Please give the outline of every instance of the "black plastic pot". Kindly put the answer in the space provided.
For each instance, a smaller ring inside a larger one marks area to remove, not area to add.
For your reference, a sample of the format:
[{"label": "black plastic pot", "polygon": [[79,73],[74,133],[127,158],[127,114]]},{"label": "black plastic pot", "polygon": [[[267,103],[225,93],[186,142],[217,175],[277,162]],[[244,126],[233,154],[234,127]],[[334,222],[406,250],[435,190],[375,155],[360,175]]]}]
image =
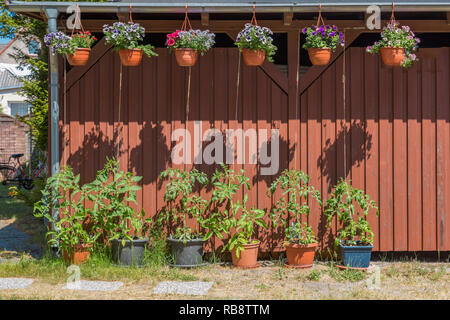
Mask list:
[{"label": "black plastic pot", "polygon": [[171,248],[172,256],[173,254],[175,262],[172,266],[181,267],[197,267],[205,264],[203,261],[203,245],[204,241],[201,239],[195,239],[183,241],[170,237],[167,240]]},{"label": "black plastic pot", "polygon": [[145,250],[145,246],[148,242],[148,238],[144,238],[146,239],[125,240],[125,242],[122,246],[122,239],[115,239],[111,241],[112,249],[113,260],[117,263],[121,265],[129,266],[133,265],[138,266],[142,265]]}]

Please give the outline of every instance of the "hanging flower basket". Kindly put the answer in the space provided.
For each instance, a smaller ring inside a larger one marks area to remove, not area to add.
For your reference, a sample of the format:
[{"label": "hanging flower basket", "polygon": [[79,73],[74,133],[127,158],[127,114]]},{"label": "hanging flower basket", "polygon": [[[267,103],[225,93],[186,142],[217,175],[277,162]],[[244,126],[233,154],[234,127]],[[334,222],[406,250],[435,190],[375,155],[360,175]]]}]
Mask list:
[{"label": "hanging flower basket", "polygon": [[198,54],[204,55],[208,50],[212,48],[215,43],[215,34],[210,32],[207,30],[203,31],[199,30],[191,30],[187,31],[177,30],[174,33],[168,34],[166,44],[169,49],[174,51],[177,62],[179,66],[190,67],[195,65],[198,58]]},{"label": "hanging flower basket", "polygon": [[88,61],[91,49],[89,48],[76,48],[74,53],[72,54],[66,54],[66,57],[70,65],[75,66],[82,66],[86,65],[87,61]]},{"label": "hanging flower basket", "polygon": [[402,62],[405,58],[405,49],[403,48],[383,47],[381,49],[380,47],[380,52],[383,63],[389,66],[401,66]]},{"label": "hanging flower basket", "polygon": [[51,33],[47,34],[44,38],[44,43],[51,49],[52,55],[57,53],[66,55],[66,57],[70,65],[75,66],[83,66],[87,63],[91,49],[90,49],[95,41],[98,40],[88,31],[83,31],[71,35],[73,36],[68,36],[61,32]]},{"label": "hanging flower basket", "polygon": [[145,29],[138,24],[131,21],[127,23],[119,22],[115,22],[112,26],[106,25],[103,26],[103,31],[105,35],[106,44],[110,44],[114,50],[119,51],[119,54],[122,64],[126,66],[137,66],[140,64],[143,54],[149,57],[158,55],[153,51],[154,47],[149,44],[147,45],[139,45],[138,43],[143,40],[145,33]]},{"label": "hanging flower basket", "polygon": [[277,47],[272,44],[273,40],[271,36],[273,33],[269,28],[247,23],[242,31],[237,36],[235,44],[242,53],[245,64],[249,66],[260,66],[267,57],[267,61],[273,62],[272,56],[276,53]]},{"label": "hanging flower basket", "polygon": [[384,27],[380,35],[382,39],[367,47],[366,51],[373,54],[381,53],[383,63],[389,66],[394,66],[398,67],[400,66],[407,68],[411,66],[418,60],[416,54],[414,53],[417,49],[421,39],[415,37],[415,35],[408,26],[399,27],[399,23],[392,21]]},{"label": "hanging flower basket", "polygon": [[266,52],[263,50],[259,50],[243,49],[242,52],[244,63],[248,66],[258,66],[262,65],[264,61],[266,56]]},{"label": "hanging flower basket", "polygon": [[331,58],[331,54],[335,51],[338,45],[344,46],[344,40],[343,33],[339,32],[337,27],[334,24],[333,26],[327,25],[319,26],[306,27],[301,32],[306,35],[306,41],[303,48],[308,50],[308,54],[312,64],[318,66],[323,66],[328,64]]},{"label": "hanging flower basket", "polygon": [[120,49],[118,50],[121,61],[124,66],[137,66],[141,63],[143,52],[143,51],[144,50],[136,48],[138,49]]}]

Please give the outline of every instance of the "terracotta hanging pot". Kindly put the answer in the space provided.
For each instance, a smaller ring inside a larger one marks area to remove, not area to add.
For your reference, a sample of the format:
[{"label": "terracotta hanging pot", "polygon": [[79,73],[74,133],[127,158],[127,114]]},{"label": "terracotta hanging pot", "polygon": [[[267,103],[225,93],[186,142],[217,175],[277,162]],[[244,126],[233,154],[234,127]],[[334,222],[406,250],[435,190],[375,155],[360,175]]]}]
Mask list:
[{"label": "terracotta hanging pot", "polygon": [[194,66],[196,63],[198,56],[198,52],[193,49],[189,48],[176,48],[175,50],[175,54],[176,60],[179,66],[188,67]]},{"label": "terracotta hanging pot", "polygon": [[240,251],[239,259],[236,254],[236,249],[231,250],[232,258],[233,265],[239,268],[247,269],[248,268],[256,268],[260,265],[257,262],[258,252],[259,246],[259,242],[255,244],[248,244],[244,245],[244,250]]},{"label": "terracotta hanging pot", "polygon": [[262,65],[265,59],[266,53],[264,50],[259,50],[243,49],[242,52],[244,63],[248,66],[258,66]]},{"label": "terracotta hanging pot", "polygon": [[88,61],[91,49],[89,48],[77,48],[74,54],[67,54],[66,56],[68,61],[70,65],[75,66],[82,66],[86,65],[87,61]]},{"label": "terracotta hanging pot", "polygon": [[75,247],[70,254],[64,250],[62,251],[63,259],[67,262],[69,263],[78,265],[88,260],[90,253],[89,248],[93,247],[90,245],[80,245],[76,247]]},{"label": "terracotta hanging pot", "polygon": [[308,53],[310,60],[313,65],[319,66],[323,66],[328,64],[331,58],[331,49],[327,48],[308,48]]},{"label": "terracotta hanging pot", "polygon": [[142,49],[138,49],[134,48],[136,49],[121,49],[119,50],[119,54],[121,61],[124,66],[137,66],[140,64],[142,57],[142,53],[143,55]]},{"label": "terracotta hanging pot", "polygon": [[288,267],[301,268],[309,268],[313,266],[315,251],[319,245],[316,243],[305,245],[298,244],[292,243],[286,243],[286,254],[288,262]]},{"label": "terracotta hanging pot", "polygon": [[389,66],[401,66],[402,61],[405,59],[405,52],[404,48],[403,48],[382,47],[384,48],[380,48],[380,51],[383,63]]}]

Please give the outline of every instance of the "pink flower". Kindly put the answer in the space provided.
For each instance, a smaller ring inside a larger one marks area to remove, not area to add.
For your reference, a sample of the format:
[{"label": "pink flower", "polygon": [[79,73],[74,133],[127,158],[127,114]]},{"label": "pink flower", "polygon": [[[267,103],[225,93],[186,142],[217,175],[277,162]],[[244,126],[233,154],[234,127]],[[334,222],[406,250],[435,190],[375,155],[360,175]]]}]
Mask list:
[{"label": "pink flower", "polygon": [[169,39],[167,43],[169,46],[173,46],[175,44],[175,40],[173,39]]},{"label": "pink flower", "polygon": [[168,38],[170,39],[173,38],[173,34],[168,34],[167,37]]}]

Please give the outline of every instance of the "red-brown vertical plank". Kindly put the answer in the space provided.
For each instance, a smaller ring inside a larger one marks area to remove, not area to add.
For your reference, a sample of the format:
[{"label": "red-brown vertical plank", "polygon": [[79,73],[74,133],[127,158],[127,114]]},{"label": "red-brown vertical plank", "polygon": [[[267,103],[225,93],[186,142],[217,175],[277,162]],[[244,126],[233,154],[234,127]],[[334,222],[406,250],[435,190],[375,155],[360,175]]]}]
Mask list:
[{"label": "red-brown vertical plank", "polygon": [[421,74],[420,63],[417,63],[408,70],[408,78],[407,82],[408,88],[408,97],[407,101],[408,107],[407,111],[408,119],[408,130],[407,128],[408,138],[407,146],[408,152],[407,159],[408,163],[407,168],[408,175],[407,179],[408,183],[408,251],[422,251],[422,165],[421,122],[421,103],[420,76]]},{"label": "red-brown vertical plank", "polygon": [[155,215],[157,209],[156,204],[157,200],[156,185],[157,172],[156,171],[157,147],[157,133],[156,110],[157,106],[156,102],[158,93],[156,89],[157,82],[156,63],[156,58],[144,59],[143,63],[142,80],[144,86],[141,91],[142,111],[142,126],[140,134],[141,140],[142,163],[143,187],[142,191],[143,195],[143,202],[142,206],[145,211],[147,217],[151,217]]},{"label": "red-brown vertical plank", "polygon": [[392,92],[393,88],[392,77],[392,69],[384,65],[380,68],[379,87],[380,88],[379,95],[380,102],[379,121],[379,151],[380,167],[379,172],[380,178],[379,182],[380,198],[379,202],[380,212],[380,251],[393,251],[393,204],[394,200],[393,195],[393,170],[392,166],[393,156],[392,127]]},{"label": "red-brown vertical plank", "polygon": [[[257,154],[258,156],[264,147],[268,155],[272,156],[272,160],[275,155],[270,153],[271,133],[271,91],[270,89],[271,81],[261,70],[257,70],[257,94],[256,98],[257,106],[257,132],[258,136],[257,147]],[[270,222],[269,213],[271,201],[266,195],[266,191],[271,180],[269,175],[262,175],[262,167],[266,167],[260,161],[257,166],[257,172],[253,179],[257,179],[257,207],[265,211],[266,213],[265,221],[270,227]],[[266,230],[259,227],[258,236],[262,243],[259,249],[263,252],[270,251],[270,239],[272,234],[270,228]],[[263,141],[259,135],[263,131],[267,136],[267,140]],[[280,152],[278,150],[274,152]]]},{"label": "red-brown vertical plank", "polygon": [[422,217],[423,231],[423,250],[437,250],[436,235],[436,75],[435,77],[436,69],[435,60],[426,58],[422,60],[422,159],[423,181],[423,212]]},{"label": "red-brown vertical plank", "polygon": [[[128,69],[128,76],[129,86],[126,92],[127,98],[126,113],[128,116],[128,146],[125,152],[128,154],[128,160],[127,167],[129,171],[133,173],[134,177],[142,174],[142,148],[140,134],[142,127],[142,103],[141,99],[142,85],[142,71],[143,65],[142,63],[137,67],[132,67]],[[142,189],[136,192],[137,200],[137,205],[131,202],[130,204],[134,210],[142,210]],[[142,186],[142,180],[139,184]]]},{"label": "red-brown vertical plank", "polygon": [[[378,126],[379,120],[378,116],[379,106],[379,98],[378,94],[379,90],[379,60],[377,56],[373,55],[365,55],[364,60],[365,77],[364,86],[364,96],[366,128],[366,141],[367,145],[366,154],[366,180],[366,192],[378,205],[379,201],[379,140],[378,142],[379,135]],[[375,210],[368,213],[368,221],[374,234],[374,250],[378,252],[380,243],[379,226],[379,219],[376,215]]]},{"label": "red-brown vertical plank", "polygon": [[[335,94],[329,94],[336,92],[335,76],[336,78],[336,66],[332,64],[325,72],[322,76],[322,139],[321,143],[322,147],[320,158],[317,162],[320,166],[318,168],[322,175],[321,195],[324,200],[328,199],[328,198],[333,186],[336,182],[336,124],[335,118],[336,116],[336,105]],[[320,220],[320,226],[318,235],[322,250],[326,250],[332,243],[331,235],[335,230],[335,225],[332,225],[331,231],[328,227],[328,223],[321,211]]]},{"label": "red-brown vertical plank", "polygon": [[365,190],[364,170],[365,164],[365,123],[363,122],[364,116],[364,97],[362,93],[364,86],[364,69],[362,51],[357,48],[353,48],[350,52],[351,64],[350,78],[349,85],[351,89],[349,99],[350,126],[350,138],[348,142],[350,145],[351,154],[348,155],[351,160],[351,168],[352,186],[359,189]]},{"label": "red-brown vertical plank", "polygon": [[449,71],[449,57],[450,53],[449,48],[442,48],[436,60],[436,103],[437,107],[436,114],[436,142],[437,198],[437,250],[450,250],[450,182],[450,118]]},{"label": "red-brown vertical plank", "polygon": [[243,143],[245,145],[244,152],[244,168],[245,174],[250,180],[250,190],[244,190],[243,193],[248,195],[247,208],[257,207],[257,186],[256,182],[253,178],[257,173],[257,166],[254,164],[250,164],[249,157],[251,157],[251,147],[250,149],[251,138],[246,138],[245,134],[257,130],[256,123],[257,111],[256,98],[258,94],[257,90],[257,76],[255,67],[244,66],[242,83],[244,91],[243,112],[243,128],[244,132]]},{"label": "red-brown vertical plank", "polygon": [[[308,150],[307,154],[308,168],[308,174],[310,178],[310,185],[319,190],[321,190],[322,179],[321,179],[322,175],[320,171],[320,166],[318,166],[318,160],[321,155],[321,128],[322,92],[321,94],[322,79],[319,79],[311,85],[308,94],[308,137],[307,142]],[[308,220],[308,222],[316,234],[318,230],[320,213],[320,208],[317,202],[311,197],[309,197],[308,202],[310,209],[310,214]]]},{"label": "red-brown vertical plank", "polygon": [[407,84],[406,71],[400,68],[394,68],[393,75],[393,147],[393,168],[394,172],[393,187],[395,196],[394,205],[394,251],[406,251],[408,246],[407,240],[408,236],[408,230],[407,217],[408,213],[407,200],[407,131],[406,120]]},{"label": "red-brown vertical plank", "polygon": [[[157,85],[157,136],[157,168],[156,173],[158,177],[162,171],[167,169],[170,162],[171,138],[170,103],[170,93],[171,63],[170,59],[174,57],[168,55],[167,50],[161,49],[157,51],[159,55],[156,62],[158,78]],[[158,212],[166,205],[163,198],[165,189],[166,182],[165,181],[159,184],[159,178],[158,178],[157,187],[157,208]]]},{"label": "red-brown vertical plank", "polygon": [[[272,129],[278,130],[279,136],[279,166],[278,173],[271,177],[271,182],[277,178],[285,169],[289,169],[289,165],[291,157],[294,152],[294,148],[300,149],[300,141],[294,142],[291,149],[289,146],[291,142],[288,133],[288,111],[288,99],[286,94],[280,90],[278,86],[274,83],[271,83],[270,87],[271,93],[271,107]],[[283,228],[278,225],[276,229],[272,227],[272,231],[271,248],[273,252],[284,251],[283,241],[285,240],[285,234]],[[271,203],[274,205],[283,193],[281,190],[277,190],[273,195]],[[297,119],[297,135],[299,139],[299,116]]]}]

